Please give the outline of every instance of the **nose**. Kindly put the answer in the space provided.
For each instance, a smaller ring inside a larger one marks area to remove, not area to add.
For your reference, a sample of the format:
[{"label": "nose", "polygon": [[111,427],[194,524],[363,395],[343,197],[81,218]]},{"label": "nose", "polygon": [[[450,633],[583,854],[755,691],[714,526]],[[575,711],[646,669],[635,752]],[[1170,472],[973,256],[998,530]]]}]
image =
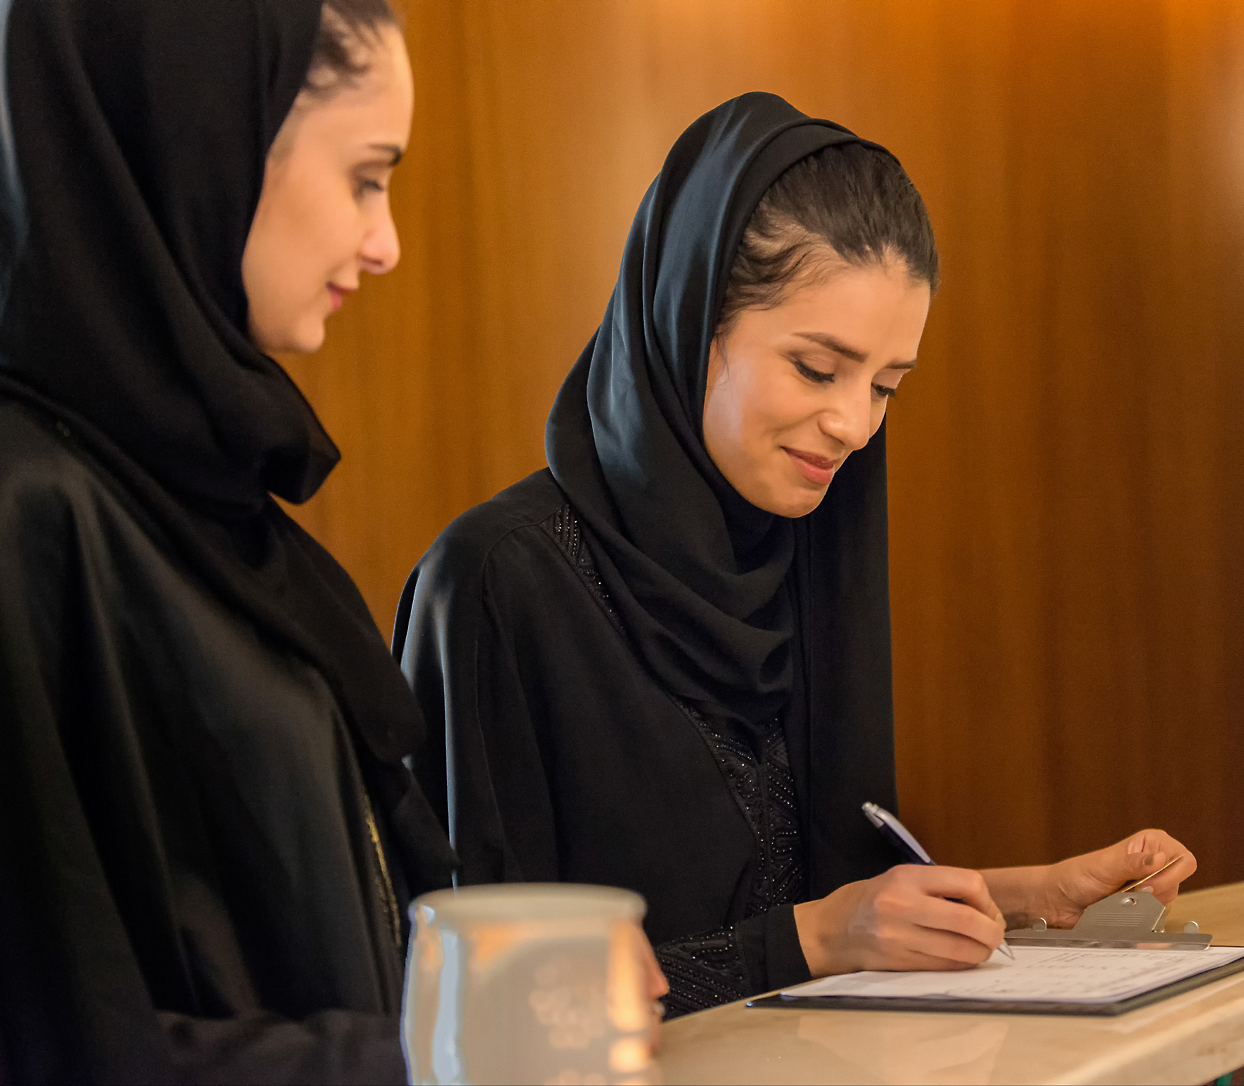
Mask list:
[{"label": "nose", "polygon": [[379,214],[378,221],[369,225],[360,248],[360,256],[363,269],[372,274],[380,275],[391,271],[400,260],[401,250],[399,236],[386,200],[383,210]]},{"label": "nose", "polygon": [[872,412],[873,408],[871,388],[866,382],[862,395],[855,394],[837,399],[832,408],[821,413],[820,424],[822,431],[837,441],[849,452],[855,452],[865,447],[872,434]]}]

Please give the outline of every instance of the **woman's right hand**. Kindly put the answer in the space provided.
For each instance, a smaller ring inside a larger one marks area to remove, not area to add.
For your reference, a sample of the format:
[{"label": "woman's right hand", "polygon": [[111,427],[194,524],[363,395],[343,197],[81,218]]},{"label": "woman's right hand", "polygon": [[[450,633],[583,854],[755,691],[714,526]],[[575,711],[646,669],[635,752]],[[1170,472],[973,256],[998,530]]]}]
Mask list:
[{"label": "woman's right hand", "polygon": [[964,970],[985,961],[1003,941],[1005,929],[1002,915],[991,898],[983,876],[978,871],[940,866],[899,865],[872,879],[846,884],[826,897],[795,906],[794,915],[803,952],[813,977],[867,970]]}]

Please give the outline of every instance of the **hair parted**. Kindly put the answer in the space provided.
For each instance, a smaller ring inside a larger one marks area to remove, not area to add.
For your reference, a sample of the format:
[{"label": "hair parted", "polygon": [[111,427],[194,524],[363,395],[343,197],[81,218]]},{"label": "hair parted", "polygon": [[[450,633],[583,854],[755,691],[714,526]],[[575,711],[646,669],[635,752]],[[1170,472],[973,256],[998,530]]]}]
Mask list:
[{"label": "hair parted", "polygon": [[367,46],[375,44],[386,27],[401,28],[401,16],[391,0],[324,0],[321,11],[321,22],[303,91],[316,96],[328,96],[341,87],[355,82],[369,71],[370,61]]},{"label": "hair parted", "polygon": [[897,160],[884,151],[857,143],[834,144],[792,165],[770,186],[751,216],[734,259],[718,322],[718,335],[745,309],[774,307],[782,301],[791,285],[806,277],[814,281],[818,272],[829,272],[838,260],[859,268],[900,260],[913,280],[925,282],[935,291],[939,281],[938,257],[933,230],[921,196]]}]

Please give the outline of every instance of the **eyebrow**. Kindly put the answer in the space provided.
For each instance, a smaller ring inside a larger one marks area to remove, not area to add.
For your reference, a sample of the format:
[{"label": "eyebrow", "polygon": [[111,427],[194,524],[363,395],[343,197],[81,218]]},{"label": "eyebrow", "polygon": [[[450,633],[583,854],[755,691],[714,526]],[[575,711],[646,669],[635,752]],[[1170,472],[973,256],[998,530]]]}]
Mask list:
[{"label": "eyebrow", "polygon": [[[867,357],[867,353],[851,347],[831,336],[823,333],[809,332],[795,333],[799,337],[856,362],[864,362]],[[918,362],[914,359],[907,361],[896,361],[888,364],[884,369],[899,370],[910,370],[916,368]]]},{"label": "eyebrow", "polygon": [[402,160],[404,153],[403,148],[392,144],[385,144],[375,143],[370,145],[371,149],[381,152],[389,156],[391,160],[389,164],[392,167],[396,167]]}]

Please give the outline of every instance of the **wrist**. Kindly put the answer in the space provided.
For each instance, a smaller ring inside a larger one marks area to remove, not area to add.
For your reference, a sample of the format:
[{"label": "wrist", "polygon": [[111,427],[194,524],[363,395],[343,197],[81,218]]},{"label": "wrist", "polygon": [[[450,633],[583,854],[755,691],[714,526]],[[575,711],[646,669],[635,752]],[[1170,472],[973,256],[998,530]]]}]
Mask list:
[{"label": "wrist", "polygon": [[816,902],[804,902],[794,905],[793,916],[800,947],[811,974],[815,977],[821,975],[819,965],[821,957],[820,942],[815,931],[815,919],[811,912]]},{"label": "wrist", "polygon": [[795,905],[793,913],[800,946],[811,975],[815,977],[853,972],[861,967],[853,961],[851,942],[846,927],[860,883],[851,883],[840,888],[824,898]]},{"label": "wrist", "polygon": [[1029,927],[1038,917],[1053,923],[1052,907],[1057,865],[1035,865],[982,871],[991,896],[1003,915],[1008,930]]},{"label": "wrist", "polygon": [[794,905],[793,914],[800,946],[810,973],[814,977],[829,975],[832,971],[830,965],[832,954],[827,944],[828,940],[822,914],[824,902],[819,900]]}]

